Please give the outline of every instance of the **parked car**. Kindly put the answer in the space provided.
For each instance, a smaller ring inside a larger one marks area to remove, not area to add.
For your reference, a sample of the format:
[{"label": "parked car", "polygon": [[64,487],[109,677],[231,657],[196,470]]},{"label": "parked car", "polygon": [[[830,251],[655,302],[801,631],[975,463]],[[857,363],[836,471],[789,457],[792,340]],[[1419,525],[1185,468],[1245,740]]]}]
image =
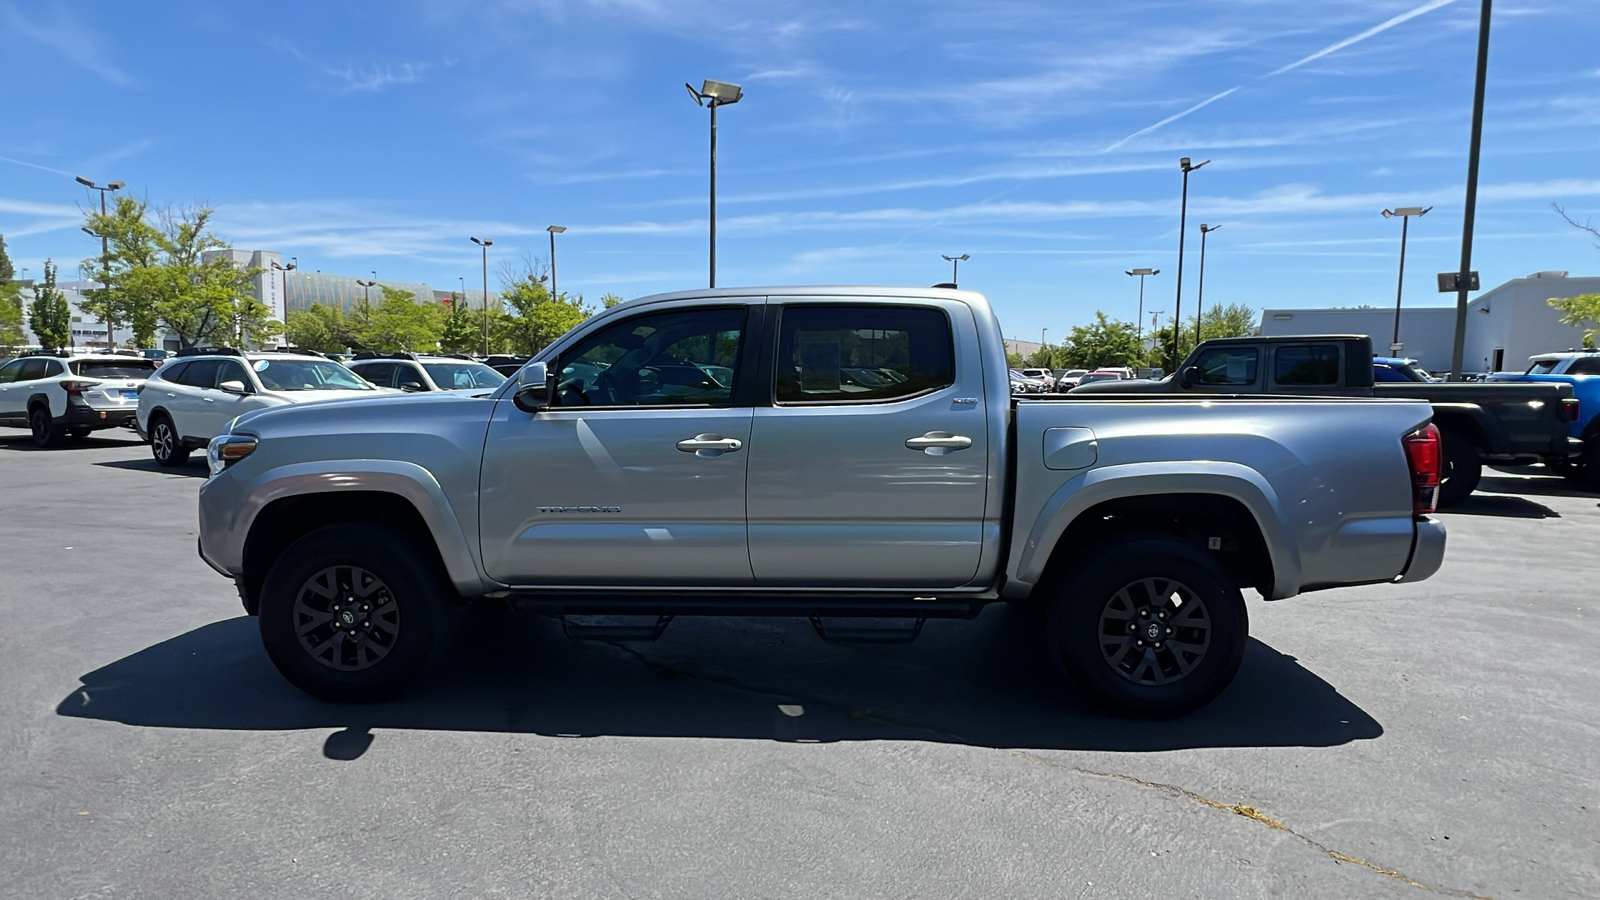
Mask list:
[{"label": "parked car", "polygon": [[1058,380],[1056,386],[1056,392],[1065,392],[1078,385],[1083,375],[1087,374],[1087,370],[1081,369],[1069,369],[1062,374]]},{"label": "parked car", "polygon": [[1580,453],[1565,460],[1547,459],[1544,465],[1580,487],[1600,491],[1600,350],[1570,350],[1531,356],[1529,368],[1522,374],[1498,373],[1488,376],[1489,381],[1495,383],[1557,384],[1570,386],[1578,408],[1570,423],[1568,433],[1571,438],[1583,442]]},{"label": "parked car", "polygon": [[1409,358],[1375,357],[1373,361],[1374,383],[1397,382],[1424,383],[1439,383],[1440,379],[1432,375],[1420,367],[1417,360]]},{"label": "parked car", "polygon": [[361,353],[346,367],[376,386],[394,388],[409,392],[492,389],[503,383],[507,377],[486,364],[464,357],[423,355],[403,353]]},{"label": "parked car", "polygon": [[1033,393],[1048,393],[1053,390],[1054,380],[1049,369],[1038,368],[1025,368],[1020,373],[1034,386]]},{"label": "parked car", "polygon": [[153,361],[116,354],[73,355],[35,350],[0,366],[0,425],[31,428],[34,445],[46,448],[59,446],[66,438],[81,438],[96,430],[131,425],[141,388],[158,367]]},{"label": "parked car", "polygon": [[1010,393],[1015,395],[1031,393],[1033,386],[1031,381],[1018,370],[1014,369],[1008,369],[1008,380]]},{"label": "parked car", "polygon": [[501,374],[509,377],[513,376],[518,369],[533,357],[525,355],[491,355],[481,360],[486,364]]},{"label": "parked car", "polygon": [[1407,381],[1376,381],[1370,337],[1363,335],[1303,335],[1212,339],[1202,342],[1177,369],[1175,375],[1159,381],[1138,380],[1078,387],[1071,395],[1144,393],[1201,395],[1252,394],[1402,398],[1428,400],[1443,436],[1444,477],[1439,504],[1449,506],[1464,500],[1477,487],[1484,463],[1527,464],[1550,460],[1565,461],[1581,451],[1582,443],[1568,438],[1569,418],[1577,414],[1569,385],[1453,384]]},{"label": "parked car", "polygon": [[141,437],[149,441],[156,463],[170,467],[182,465],[194,449],[202,448],[213,437],[224,432],[229,422],[242,413],[267,408],[333,399],[370,398],[384,393],[341,365],[318,355],[280,352],[243,352],[230,348],[195,348],[178,351],[176,358],[159,367],[139,393],[135,423]]},{"label": "parked car", "polygon": [[[552,344],[492,395],[440,393],[259,411],[241,416],[207,448],[211,476],[199,490],[200,555],[234,582],[275,666],[300,689],[331,700],[367,700],[397,693],[426,667],[454,605],[480,596],[553,615],[647,614],[652,628],[588,623],[589,635],[648,640],[677,615],[810,616],[823,639],[915,638],[927,617],[972,618],[994,601],[1033,605],[1046,613],[1038,633],[1086,695],[1116,714],[1171,717],[1204,705],[1231,682],[1247,650],[1246,586],[1274,600],[1341,585],[1423,580],[1441,565],[1446,534],[1431,514],[1438,487],[1438,437],[1425,402],[1200,397],[1159,403],[1008,397],[1002,330],[983,296],[960,290],[811,287],[697,291],[647,298],[602,312]],[[729,381],[686,398],[650,371],[685,366],[730,368]],[[901,377],[863,391],[845,389],[842,369],[887,367]],[[559,374],[578,363],[597,366],[597,380]]]},{"label": "parked car", "polygon": [[1126,376],[1121,371],[1115,370],[1097,369],[1080,376],[1077,386],[1083,386],[1101,382],[1127,380]]}]

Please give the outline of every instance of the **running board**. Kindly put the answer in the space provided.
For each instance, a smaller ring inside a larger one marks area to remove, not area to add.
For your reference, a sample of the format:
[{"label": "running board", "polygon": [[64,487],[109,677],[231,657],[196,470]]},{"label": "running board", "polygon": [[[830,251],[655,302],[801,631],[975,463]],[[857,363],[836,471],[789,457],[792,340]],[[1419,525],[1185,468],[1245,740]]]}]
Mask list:
[{"label": "running board", "polygon": [[517,608],[553,616],[642,616],[653,617],[696,616],[779,617],[855,619],[866,618],[903,619],[948,618],[974,618],[997,597],[992,594],[959,594],[947,597],[895,592],[750,591],[703,589],[645,589],[635,590],[554,588],[538,590],[511,590],[494,594]]},{"label": "running board", "polygon": [[[655,616],[651,622],[649,616],[593,616],[581,615],[571,616],[563,614],[559,616],[565,636],[569,639],[580,640],[650,641],[658,640],[674,617],[670,615]],[[647,621],[616,622],[596,622],[592,619],[613,619],[623,618]]]},{"label": "running board", "polygon": [[808,619],[821,640],[828,643],[881,644],[911,643],[917,639],[926,621],[925,616],[913,619],[891,618],[858,619],[854,618],[835,619],[831,626],[820,616],[813,615]]}]

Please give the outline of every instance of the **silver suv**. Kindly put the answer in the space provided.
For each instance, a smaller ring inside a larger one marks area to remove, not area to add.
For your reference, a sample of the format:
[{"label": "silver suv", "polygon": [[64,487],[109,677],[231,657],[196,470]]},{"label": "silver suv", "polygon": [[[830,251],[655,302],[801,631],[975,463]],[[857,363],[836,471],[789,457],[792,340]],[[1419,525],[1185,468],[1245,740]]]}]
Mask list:
[{"label": "silver suv", "polygon": [[141,436],[150,442],[154,458],[162,466],[176,467],[185,463],[193,449],[203,448],[211,438],[224,432],[228,422],[240,414],[259,409],[323,400],[368,397],[389,393],[373,387],[340,364],[309,352],[277,352],[245,353],[229,348],[180,349],[178,356],[161,367],[140,394],[135,422]]},{"label": "silver suv", "polygon": [[361,353],[347,367],[375,386],[393,388],[408,392],[467,390],[493,390],[506,381],[506,376],[485,364],[466,357],[421,355],[405,352],[387,354]]},{"label": "silver suv", "polygon": [[145,382],[157,369],[156,361],[120,355],[70,355],[41,352],[18,357],[0,367],[0,425],[31,428],[34,443],[40,447],[58,447],[67,437],[81,438],[93,431],[132,424],[140,390]]}]

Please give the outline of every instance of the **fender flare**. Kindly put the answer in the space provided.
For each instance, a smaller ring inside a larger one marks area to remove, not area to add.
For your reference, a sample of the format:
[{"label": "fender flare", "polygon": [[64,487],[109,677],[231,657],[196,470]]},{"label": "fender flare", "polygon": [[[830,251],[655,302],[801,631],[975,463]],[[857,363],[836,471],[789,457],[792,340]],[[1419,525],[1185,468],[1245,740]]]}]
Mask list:
[{"label": "fender flare", "polygon": [[1084,512],[1104,502],[1127,497],[1167,494],[1211,494],[1239,501],[1253,516],[1273,565],[1274,583],[1269,599],[1281,599],[1299,594],[1302,566],[1298,548],[1287,531],[1287,515],[1274,489],[1257,471],[1241,464],[1221,461],[1173,461],[1124,464],[1091,469],[1061,485],[1044,504],[1021,544],[1016,559],[1015,580],[1029,587],[1038,582],[1057,544],[1069,526]]},{"label": "fender flare", "polygon": [[388,460],[344,459],[292,464],[266,470],[252,482],[238,508],[232,544],[242,556],[244,545],[258,515],[272,502],[289,497],[353,491],[388,493],[408,501],[418,512],[431,535],[451,582],[465,597],[480,594],[490,589],[449,499],[431,472],[415,463]]}]

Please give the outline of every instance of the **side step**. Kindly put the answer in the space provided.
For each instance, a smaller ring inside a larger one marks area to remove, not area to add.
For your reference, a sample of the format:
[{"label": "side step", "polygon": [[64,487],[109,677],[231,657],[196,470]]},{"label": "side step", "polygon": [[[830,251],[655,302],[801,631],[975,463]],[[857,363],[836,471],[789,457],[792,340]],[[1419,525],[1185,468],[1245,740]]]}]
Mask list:
[{"label": "side step", "polygon": [[670,615],[644,616],[588,615],[563,615],[559,616],[565,636],[569,639],[584,640],[654,641],[660,638],[674,617]]},{"label": "side step", "polygon": [[909,643],[917,640],[926,621],[923,617],[913,619],[893,618],[835,618],[832,625],[827,624],[822,616],[812,615],[808,619],[823,642],[836,643],[885,644]]}]

